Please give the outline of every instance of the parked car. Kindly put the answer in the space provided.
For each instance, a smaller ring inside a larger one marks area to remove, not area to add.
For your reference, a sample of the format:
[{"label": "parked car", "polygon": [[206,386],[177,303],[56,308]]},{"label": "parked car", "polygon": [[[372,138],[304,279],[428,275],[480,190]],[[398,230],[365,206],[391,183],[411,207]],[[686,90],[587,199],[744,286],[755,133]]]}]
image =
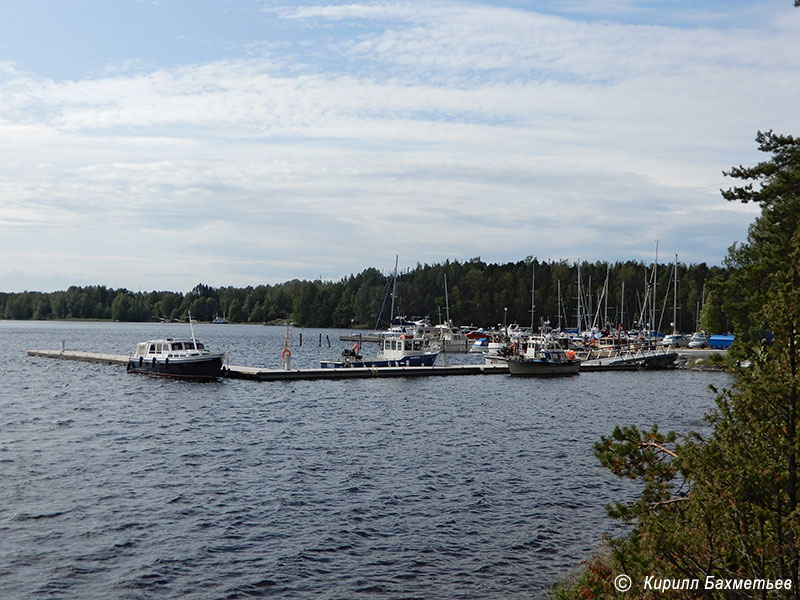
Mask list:
[{"label": "parked car", "polygon": [[688,347],[690,340],[688,336],[681,334],[672,334],[666,336],[662,339],[660,343],[662,346],[675,347]]},{"label": "parked car", "polygon": [[707,347],[709,341],[709,337],[706,333],[701,331],[693,334],[689,342],[688,347],[691,348],[703,348]]}]

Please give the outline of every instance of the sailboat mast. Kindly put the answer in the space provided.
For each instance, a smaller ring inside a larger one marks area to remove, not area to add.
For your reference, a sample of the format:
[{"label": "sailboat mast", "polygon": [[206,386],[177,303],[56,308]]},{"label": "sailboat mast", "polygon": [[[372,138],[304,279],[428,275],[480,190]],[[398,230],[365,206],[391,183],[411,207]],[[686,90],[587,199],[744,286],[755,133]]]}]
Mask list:
[{"label": "sailboat mast", "polygon": [[578,298],[577,315],[577,329],[579,336],[582,331],[582,317],[581,310],[582,300],[581,283],[580,264],[579,260],[577,267],[577,294]]},{"label": "sailboat mast", "polygon": [[561,305],[562,303],[560,279],[557,282],[557,314],[558,328],[560,332],[562,326],[561,317]]},{"label": "sailboat mast", "polygon": [[676,252],[675,257],[674,269],[673,302],[673,329],[672,333],[676,335],[677,329],[677,284],[678,280],[677,278],[678,256]]},{"label": "sailboat mast", "polygon": [[610,266],[611,265],[607,264],[607,272],[603,292],[605,296],[604,309],[604,317],[603,328],[607,328],[609,323],[608,320],[608,290],[609,284]]},{"label": "sailboat mast", "polygon": [[651,329],[655,328],[657,313],[656,305],[657,297],[657,277],[658,255],[658,248],[659,242],[657,239],[656,243],[656,247],[654,267],[653,274],[653,292],[651,309],[652,311],[652,319],[651,321],[652,325]]},{"label": "sailboat mast", "polygon": [[391,323],[395,317],[394,313],[395,305],[396,284],[397,280],[397,272],[399,257],[399,255],[396,255],[396,262],[394,270],[393,282],[391,307],[390,318],[389,322]]},{"label": "sailboat mast", "polygon": [[534,299],[535,281],[535,267],[532,262],[532,276],[531,299],[531,331],[533,334],[534,328],[534,317],[535,303]]},{"label": "sailboat mast", "polygon": [[449,327],[450,324],[449,301],[448,295],[448,291],[446,273],[444,275],[445,301],[446,301],[446,322]]}]

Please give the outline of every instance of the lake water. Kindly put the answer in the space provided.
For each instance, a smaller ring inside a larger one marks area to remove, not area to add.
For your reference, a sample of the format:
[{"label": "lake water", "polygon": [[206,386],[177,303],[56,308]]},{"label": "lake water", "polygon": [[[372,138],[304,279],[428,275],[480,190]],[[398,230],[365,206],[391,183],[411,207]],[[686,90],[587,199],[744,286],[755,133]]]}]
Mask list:
[{"label": "lake water", "polygon": [[[599,547],[603,534],[625,531],[605,516],[604,504],[636,494],[636,485],[615,478],[599,466],[591,446],[617,424],[659,425],[665,430],[705,430],[702,414],[714,404],[708,385],[729,386],[728,375],[708,372],[588,373],[564,379],[517,379],[502,375],[260,383],[234,380],[203,384],[127,374],[124,367],[27,357],[29,348],[67,349],[126,354],[145,338],[188,336],[188,325],[0,321],[0,598],[183,598],[539,598],[558,578],[575,569]],[[194,330],[209,348],[227,350],[231,364],[278,368],[285,330],[277,327],[199,324]],[[293,330],[293,367],[310,367],[341,353],[340,330]]]}]

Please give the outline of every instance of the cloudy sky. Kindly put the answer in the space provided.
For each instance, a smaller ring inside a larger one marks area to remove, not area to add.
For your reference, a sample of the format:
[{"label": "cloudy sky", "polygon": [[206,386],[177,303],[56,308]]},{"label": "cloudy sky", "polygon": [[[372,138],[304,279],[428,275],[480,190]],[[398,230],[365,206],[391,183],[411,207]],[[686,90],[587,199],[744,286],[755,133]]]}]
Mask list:
[{"label": "cloudy sky", "polygon": [[754,141],[758,129],[800,135],[800,12],[790,0],[753,1],[639,0],[514,0],[458,2],[219,0],[30,0],[0,3],[0,291],[53,290],[96,284],[132,289],[187,291],[197,284],[246,286],[294,279],[336,279],[372,266],[389,273],[398,254],[401,267],[478,257],[490,263],[525,259],[652,260],[657,240],[662,259],[720,264],[730,243],[743,240],[758,208],[725,202],[718,191],[737,183],[721,175],[724,169],[761,160]]}]

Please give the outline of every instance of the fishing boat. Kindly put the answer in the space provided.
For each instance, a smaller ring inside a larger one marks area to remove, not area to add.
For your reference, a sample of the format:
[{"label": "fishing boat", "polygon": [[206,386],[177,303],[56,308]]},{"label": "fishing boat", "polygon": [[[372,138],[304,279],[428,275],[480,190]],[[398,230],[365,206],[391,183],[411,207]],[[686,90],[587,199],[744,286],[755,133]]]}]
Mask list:
[{"label": "fishing boat", "polygon": [[196,339],[190,316],[191,338],[185,338],[175,339],[171,338],[150,340],[138,343],[134,352],[128,359],[127,368],[128,373],[140,373],[182,379],[205,381],[211,381],[223,375],[226,367],[226,357],[224,353],[214,353],[205,348],[203,344]]},{"label": "fishing boat", "polygon": [[340,368],[363,367],[372,368],[410,366],[433,366],[439,352],[433,349],[429,339],[416,337],[412,334],[384,335],[381,348],[375,358],[365,358],[361,355],[360,342],[356,342],[352,347],[343,351],[341,360],[326,360],[320,361],[321,368]]},{"label": "fishing boat", "polygon": [[486,364],[507,364],[510,375],[521,376],[550,376],[573,375],[579,373],[581,362],[574,351],[565,349],[555,340],[545,337],[535,337],[531,336],[510,344],[497,354],[486,354]]}]

